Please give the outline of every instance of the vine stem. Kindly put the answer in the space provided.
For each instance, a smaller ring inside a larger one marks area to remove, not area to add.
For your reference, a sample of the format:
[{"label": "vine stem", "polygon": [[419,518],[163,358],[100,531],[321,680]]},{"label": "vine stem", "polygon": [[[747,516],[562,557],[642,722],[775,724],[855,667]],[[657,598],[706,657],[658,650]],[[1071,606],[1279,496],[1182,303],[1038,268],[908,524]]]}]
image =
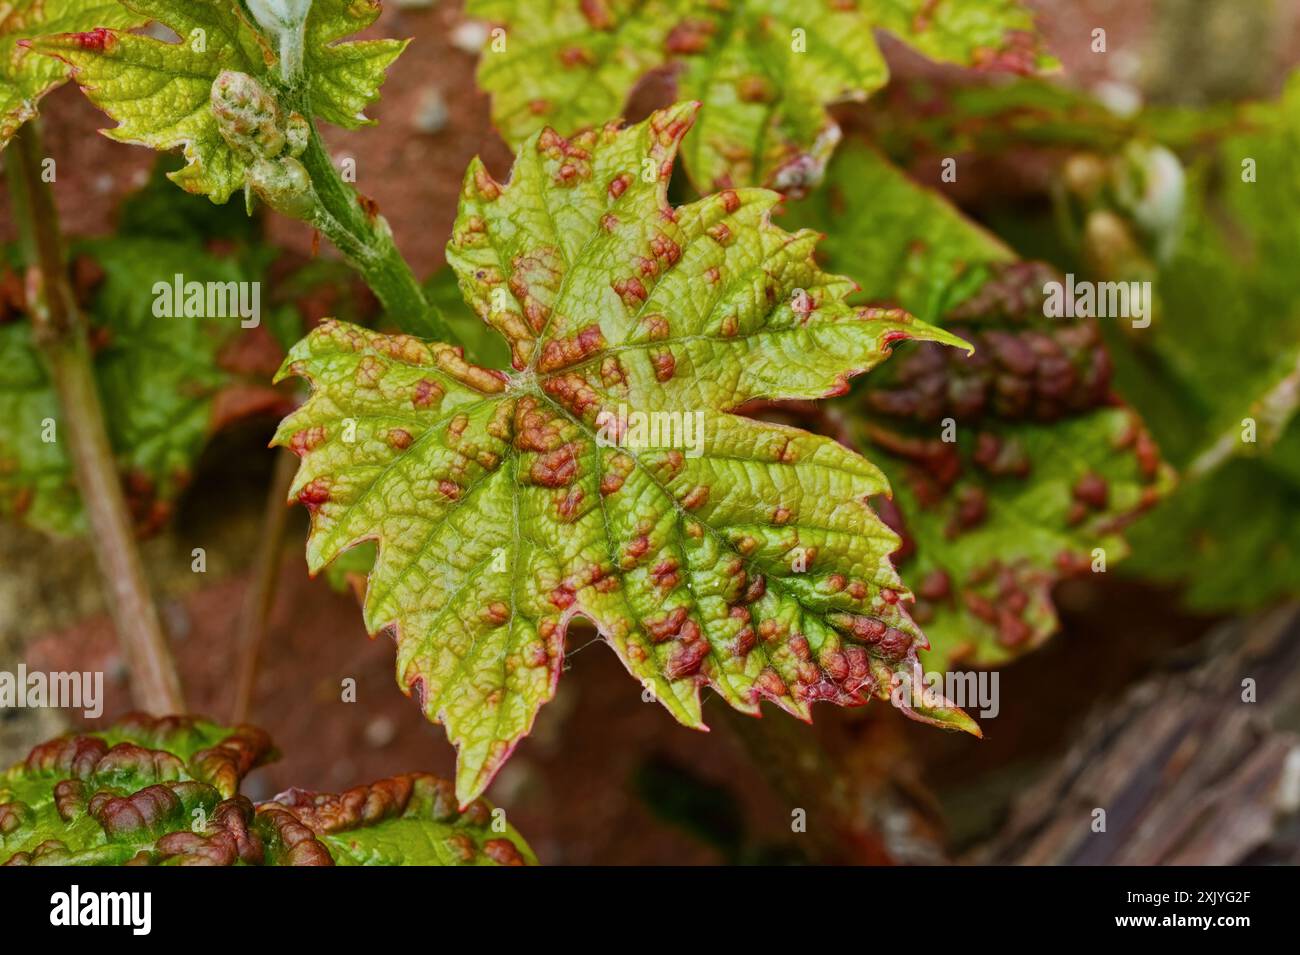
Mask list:
[{"label": "vine stem", "polygon": [[292,452],[281,448],[277,453],[267,496],[252,578],[242,604],[237,634],[237,670],[231,719],[235,724],[247,720],[251,707],[259,656],[279,579],[280,561],[288,512],[286,501],[299,462]]},{"label": "vine stem", "polygon": [[86,325],[68,278],[66,254],[50,186],[42,178],[43,147],[35,122],[27,123],[6,150],[6,164],[15,220],[19,226],[27,269],[28,300],[34,340],[46,362],[65,420],[69,455],[90,525],[90,540],[106,587],[109,610],[127,660],[134,704],[159,716],[185,712],[180,680],[151,597],[108,436],[86,336]]},{"label": "vine stem", "polygon": [[[438,311],[428,300],[421,285],[397,247],[387,221],[372,207],[363,204],[357,192],[340,176],[313,123],[309,142],[300,159],[310,176],[318,203],[308,221],[331,241],[366,281],[390,317],[404,332],[456,345],[457,339]],[[312,114],[304,107],[303,115]]]},{"label": "vine stem", "polygon": [[[391,319],[405,332],[454,344],[458,342],[396,246],[389,223],[341,178],[313,122],[301,161],[310,179],[314,205],[302,218],[330,240],[349,264],[361,274]],[[232,719],[237,722],[246,719],[251,707],[259,657],[278,580],[279,560],[286,520],[285,501],[298,464],[292,454],[282,451],[276,460],[268,494],[252,579],[241,608],[237,634],[237,657]],[[287,105],[305,117],[313,116],[306,87],[286,76],[289,86],[285,91]]]}]

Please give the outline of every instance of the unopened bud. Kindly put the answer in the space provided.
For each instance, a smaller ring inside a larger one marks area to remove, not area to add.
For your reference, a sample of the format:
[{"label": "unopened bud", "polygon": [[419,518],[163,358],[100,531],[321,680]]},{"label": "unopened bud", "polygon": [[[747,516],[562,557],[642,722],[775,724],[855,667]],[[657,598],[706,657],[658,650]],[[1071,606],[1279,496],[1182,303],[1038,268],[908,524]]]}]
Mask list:
[{"label": "unopened bud", "polygon": [[1121,216],[1109,210],[1099,209],[1089,213],[1085,223],[1083,241],[1085,257],[1093,270],[1103,277],[1111,278],[1128,277],[1146,266],[1147,261],[1128,224]]},{"label": "unopened bud", "polygon": [[306,149],[310,136],[310,126],[306,119],[298,112],[292,112],[285,123],[285,133],[290,156],[296,157],[301,156]]},{"label": "unopened bud", "polygon": [[230,147],[246,159],[267,159],[277,156],[284,150],[286,138],[282,125],[279,107],[274,98],[254,77],[241,72],[223,71],[213,83],[211,90],[211,107],[221,133]]},{"label": "unopened bud", "polygon": [[1084,201],[1091,201],[1098,196],[1105,184],[1108,172],[1107,164],[1101,157],[1090,154],[1077,154],[1070,157],[1065,163],[1062,170],[1063,181],[1070,192]]},{"label": "unopened bud", "polygon": [[1172,249],[1181,219],[1185,188],[1185,176],[1181,163],[1173,152],[1163,146],[1132,143],[1125,151],[1122,161],[1117,168],[1116,194],[1121,207],[1151,238],[1162,258]]},{"label": "unopened bud", "polygon": [[310,175],[300,161],[290,156],[282,156],[272,159],[258,159],[247,170],[247,181],[261,199],[269,206],[277,211],[294,218],[303,219],[308,218],[317,202]]}]

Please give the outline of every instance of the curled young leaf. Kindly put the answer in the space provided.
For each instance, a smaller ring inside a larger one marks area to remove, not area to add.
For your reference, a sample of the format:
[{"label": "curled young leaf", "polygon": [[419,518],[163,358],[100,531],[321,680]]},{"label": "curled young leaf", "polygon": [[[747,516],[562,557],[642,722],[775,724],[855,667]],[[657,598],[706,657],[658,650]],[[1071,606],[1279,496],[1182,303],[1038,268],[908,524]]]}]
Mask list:
[{"label": "curled young leaf", "polygon": [[535,865],[536,857],[500,813],[480,800],[458,811],[451,783],[425,773],[404,774],[334,795],[292,789],[256,806],[238,791],[246,773],[270,760],[273,751],[267,734],[249,725],[229,730],[193,716],[159,718],[133,713],[102,732],[69,734],[36,746],[26,759],[0,775],[0,865]]},{"label": "curled young leaf", "polygon": [[[283,422],[275,440],[303,457],[292,493],[314,516],[307,551],[313,573],[365,539],[380,545],[364,603],[367,627],[397,632],[399,682],[460,749],[456,792],[466,802],[482,791],[556,690],[568,624],[578,613],[592,620],[645,691],[686,725],[702,728],[699,691],[709,686],[736,708],[755,714],[764,698],[805,719],[817,699],[852,705],[887,696],[897,674],[909,671],[926,640],[905,611],[909,597],[888,558],[899,542],[866,502],[888,488],[877,467],[829,439],[733,414],[754,399],[824,398],[885,359],[896,341],[963,342],[898,310],[855,308],[843,302],[853,285],[813,264],[814,232],[786,233],[768,221],[779,195],[760,189],[727,191],[675,209],[665,198],[673,159],[698,107],[682,103],[626,130],[612,124],[566,140],[546,129],[521,146],[509,184],[496,183],[477,159],[468,169],[448,255],[469,304],[511,344],[512,371],[475,367],[454,347],[327,322],[292,349],[281,373],[310,381],[310,400]],[[974,729],[966,715],[941,708],[916,715]]]},{"label": "curled young leaf", "polygon": [[249,726],[228,730],[202,720],[183,717],[157,719],[133,714],[102,733],[70,734],[36,746],[27,757],[0,777],[0,857],[4,864],[111,865],[181,861],[200,854],[210,862],[254,861],[259,852],[250,839],[251,804],[237,793],[242,776],[265,760],[272,749],[266,734]]}]

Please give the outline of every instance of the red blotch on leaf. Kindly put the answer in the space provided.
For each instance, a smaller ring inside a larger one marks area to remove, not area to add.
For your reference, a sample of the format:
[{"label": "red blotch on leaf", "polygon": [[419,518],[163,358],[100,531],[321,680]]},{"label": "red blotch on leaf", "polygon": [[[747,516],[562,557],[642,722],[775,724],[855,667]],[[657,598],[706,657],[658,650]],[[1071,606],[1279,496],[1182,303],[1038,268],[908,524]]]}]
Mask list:
[{"label": "red blotch on leaf", "polygon": [[85,32],[67,34],[67,38],[76,43],[81,49],[96,52],[106,52],[116,40],[114,31],[101,27]]},{"label": "red blotch on leaf", "polygon": [[605,0],[580,0],[580,11],[592,29],[602,31],[611,30],[615,25],[615,20]]},{"label": "red blotch on leaf", "polygon": [[577,464],[576,449],[574,445],[569,444],[542,455],[535,460],[530,468],[530,477],[535,484],[552,488],[565,487],[572,483],[577,474]]},{"label": "red blotch on leaf", "polygon": [[651,355],[651,360],[654,367],[656,380],[663,382],[671,380],[675,374],[676,366],[676,358],[670,351],[664,350]]},{"label": "red blotch on leaf", "polygon": [[712,21],[699,18],[686,18],[674,26],[670,31],[665,41],[665,51],[673,55],[687,55],[703,53],[709,49],[716,27]]},{"label": "red blotch on leaf", "polygon": [[422,379],[416,384],[412,400],[413,405],[418,408],[426,408],[439,404],[445,393],[445,389],[437,382],[426,379]]},{"label": "red blotch on leaf", "polygon": [[313,427],[295,432],[290,439],[289,448],[295,455],[302,457],[325,441],[326,433],[323,426],[313,426]]},{"label": "red blotch on leaf", "polygon": [[609,182],[608,189],[609,195],[614,199],[618,199],[626,190],[632,181],[632,176],[627,173],[622,173]]},{"label": "red blotch on leaf", "polygon": [[330,499],[330,491],[328,482],[322,478],[316,478],[303,487],[298,493],[297,497],[298,501],[312,512],[316,510]]}]

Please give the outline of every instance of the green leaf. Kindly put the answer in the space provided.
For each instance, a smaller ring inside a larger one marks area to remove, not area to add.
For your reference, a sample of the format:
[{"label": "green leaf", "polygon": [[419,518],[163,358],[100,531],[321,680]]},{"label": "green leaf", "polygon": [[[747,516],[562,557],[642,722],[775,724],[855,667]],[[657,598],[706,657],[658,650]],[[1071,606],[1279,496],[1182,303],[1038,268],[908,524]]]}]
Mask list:
[{"label": "green leaf", "polygon": [[261,74],[266,68],[265,41],[245,22],[228,0],[121,0],[125,6],[169,26],[179,36],[176,42],[111,30],[48,37],[33,44],[34,49],[71,65],[74,78],[91,101],[119,124],[104,133],[113,139],[161,150],[182,147],[188,164],[170,177],[188,191],[207,195],[219,204],[244,185],[245,164],[223,140],[210,107],[211,85],[223,68]]},{"label": "green leaf", "polygon": [[455,340],[463,346],[466,360],[487,368],[504,369],[510,367],[511,355],[509,347],[501,336],[468,308],[461,294],[454,269],[443,267],[424,284],[425,295],[431,306],[438,309],[454,334]]},{"label": "green leaf", "polygon": [[[217,282],[248,281],[250,274],[233,261],[218,259],[185,242],[140,238],[119,238],[83,244],[78,251],[104,273],[88,315],[95,346],[94,365],[112,445],[124,478],[138,525],[144,530],[156,528],[168,515],[171,501],[188,481],[189,471],[223,412],[217,401],[240,381],[218,364],[219,351],[240,331],[237,319],[162,318],[154,316],[154,285],[182,274],[186,281]],[[61,429],[67,427],[50,379],[32,339],[30,322],[16,321],[0,325],[0,514],[19,517],[35,528],[61,535],[85,533],[86,525]],[[244,397],[271,397],[268,389],[244,391]],[[46,424],[53,421],[52,441]]]},{"label": "green leaf", "polygon": [[1129,533],[1135,558],[1124,567],[1127,573],[1173,585],[1182,585],[1185,603],[1191,610],[1208,613],[1242,612],[1262,608],[1300,593],[1300,423],[1295,419],[1265,459],[1230,457],[1206,475],[1186,480],[1168,500],[1134,525]]},{"label": "green leaf", "polygon": [[61,444],[41,439],[46,423],[59,421],[58,401],[47,372],[32,341],[30,324],[24,320],[0,323],[0,516],[21,518],[30,525],[55,534],[70,535],[85,530],[79,499],[71,478],[71,466]]},{"label": "green leaf", "polygon": [[459,865],[536,864],[536,858],[512,827],[498,833],[491,807],[479,800],[458,813],[451,784],[426,774],[405,774],[333,795],[292,789],[256,806],[238,791],[245,774],[272,758],[271,742],[264,732],[248,725],[229,730],[197,717],[154,718],[134,713],[103,732],[69,734],[36,746],[26,759],[0,775],[0,865]]},{"label": "green leaf", "polygon": [[[1004,662],[1038,646],[1059,628],[1050,591],[1061,577],[1109,570],[1130,552],[1121,529],[1167,489],[1170,479],[1149,454],[1134,454],[1146,439],[1136,415],[1127,409],[1107,408],[1049,423],[990,421],[959,428],[956,441],[941,459],[933,440],[922,446],[918,427],[883,427],[868,432],[869,450],[892,450],[895,454],[877,458],[894,488],[906,550],[895,558],[919,594],[913,616],[924,626],[933,648],[923,656],[928,667],[942,671],[954,665],[988,665]],[[1027,465],[1028,473],[1000,472],[994,453]],[[956,473],[950,480],[932,480],[926,469],[936,467]]]},{"label": "green leaf", "polygon": [[932,59],[987,68],[1027,71],[1054,63],[1040,51],[1031,16],[1016,0],[951,0],[938,4],[922,0],[591,0],[469,0],[467,13],[505,25],[506,36],[490,43],[480,64],[479,84],[493,94],[493,118],[507,140],[516,145],[545,124],[566,134],[621,114],[630,91],[646,73],[669,64],[678,69],[678,96],[709,104],[699,127],[684,148],[688,171],[701,191],[762,184],[795,193],[817,183],[840,132],[826,110],[827,103],[862,99],[885,84],[889,72],[872,34],[876,26],[887,30]]},{"label": "green leaf", "polygon": [[264,733],[247,726],[228,731],[205,721],[177,718],[158,720],[134,714],[104,733],[70,734],[42,744],[0,777],[0,856],[6,864],[121,865],[129,862],[196,861],[203,854],[225,852],[232,865],[241,832],[251,822],[252,804],[237,795],[241,777],[268,757],[270,744]]},{"label": "green leaf", "polygon": [[[1122,393],[1146,414],[1157,437],[1188,475],[1176,495],[1134,527],[1135,559],[1129,570],[1157,580],[1185,583],[1187,604],[1202,611],[1244,611],[1300,591],[1300,564],[1294,520],[1300,506],[1300,328],[1300,280],[1294,267],[1296,223],[1300,207],[1300,77],[1293,77],[1280,101],[1247,105],[1241,112],[1248,130],[1226,138],[1189,167],[1180,240],[1172,255],[1158,267],[1153,281],[1159,309],[1151,328],[1116,340],[1118,382]],[[1244,161],[1254,162],[1254,181],[1246,181]]]},{"label": "green leaf", "polygon": [[1018,77],[993,83],[950,83],[928,76],[896,82],[864,120],[872,141],[892,160],[906,167],[917,161],[933,163],[935,158],[973,154],[982,161],[1009,152],[1070,149],[1104,152],[1117,151],[1134,138],[1149,138],[1174,148],[1216,139],[1243,125],[1233,104],[1201,104],[1193,108],[1152,104],[1131,115],[1118,114],[1090,93],[1040,77]]},{"label": "green leaf", "polygon": [[[184,188],[222,203],[244,186],[247,163],[223,138],[211,107],[212,84],[223,71],[235,71],[272,82],[277,59],[273,46],[232,0],[120,0],[125,8],[167,25],[178,35],[176,43],[110,29],[48,37],[32,44],[35,49],[73,67],[74,77],[91,101],[119,124],[105,133],[112,138],[160,150],[182,147],[188,164],[170,177]],[[309,101],[315,116],[352,129],[366,121],[362,110],[377,98],[387,67],[405,47],[403,42],[388,40],[338,42],[373,23],[380,10],[379,0],[317,0],[307,20],[305,57]]]},{"label": "green leaf", "polygon": [[372,541],[358,545],[342,553],[325,568],[325,577],[331,588],[338,593],[354,592],[359,595],[364,595],[369,576],[374,566],[377,554],[377,549]]},{"label": "green leaf", "polygon": [[39,99],[68,79],[68,65],[35,54],[26,47],[29,41],[46,34],[90,31],[98,27],[128,29],[143,24],[148,18],[133,13],[114,0],[9,0],[0,9],[0,149],[4,148],[20,126],[37,115]]},{"label": "green leaf", "polygon": [[799,225],[835,230],[822,246],[833,269],[844,269],[862,282],[866,301],[899,303],[974,342],[976,354],[968,361],[924,343],[897,358],[842,403],[862,447],[875,453],[895,492],[893,507],[881,510],[905,541],[895,560],[919,594],[914,615],[932,642],[925,663],[941,670],[954,663],[998,663],[1039,644],[1058,628],[1050,590],[1060,576],[1092,570],[1100,548],[1106,570],[1129,551],[1119,530],[1166,489],[1170,477],[1136,415],[1111,401],[1109,361],[1095,320],[1045,319],[1043,284],[1061,278],[1045,266],[1016,262],[1008,248],[966,219],[938,194],[915,185],[873,151],[853,142],[835,156],[824,191],[791,207],[788,216]]},{"label": "green leaf", "polygon": [[[276,439],[304,458],[292,492],[314,515],[306,554],[313,573],[362,540],[377,540],[380,551],[364,602],[367,627],[397,631],[399,683],[460,749],[456,791],[463,802],[482,791],[556,689],[570,618],[581,613],[595,623],[635,678],[684,724],[702,728],[699,691],[708,685],[736,708],[755,714],[763,697],[806,719],[816,698],[856,705],[887,694],[894,674],[911,666],[924,639],[903,608],[908,596],[887,558],[898,542],[864,501],[886,487],[877,468],[828,439],[727,413],[754,399],[821,398],[885,359],[892,342],[910,338],[962,344],[900,311],[854,309],[842,301],[852,284],[813,265],[813,232],[786,233],[768,222],[779,195],[762,190],[728,191],[673,210],[666,199],[668,168],[696,109],[685,103],[624,131],[610,125],[566,141],[547,129],[520,148],[510,184],[498,185],[476,159],[467,172],[448,256],[470,306],[512,344],[512,373],[470,366],[455,347],[333,323],[322,325],[292,350],[281,373],[309,379],[312,397],[282,424]],[[636,423],[673,421],[678,433],[641,435]],[[931,718],[969,722],[965,715],[940,708]],[[641,179],[644,159],[657,175]]]},{"label": "green leaf", "polygon": [[793,225],[821,230],[826,236],[817,249],[832,270],[846,272],[859,284],[853,302],[901,304],[925,321],[939,321],[954,304],[972,293],[993,276],[994,267],[1014,264],[1017,255],[990,233],[974,225],[937,192],[920,187],[859,139],[852,139],[836,155],[823,188],[787,208],[785,216]]},{"label": "green leaf", "polygon": [[454,786],[448,781],[423,773],[398,776],[336,795],[290,790],[259,806],[259,818],[280,821],[280,807],[285,807],[295,821],[307,826],[337,865],[475,866],[537,864],[536,857],[512,826],[496,831],[491,807],[480,798],[458,811]]},{"label": "green leaf", "polygon": [[311,105],[316,116],[340,127],[351,129],[374,123],[365,116],[365,109],[377,100],[388,69],[405,48],[409,40],[381,39],[343,42],[346,38],[371,26],[381,13],[381,0],[314,0],[306,29],[305,62],[311,89]]}]

